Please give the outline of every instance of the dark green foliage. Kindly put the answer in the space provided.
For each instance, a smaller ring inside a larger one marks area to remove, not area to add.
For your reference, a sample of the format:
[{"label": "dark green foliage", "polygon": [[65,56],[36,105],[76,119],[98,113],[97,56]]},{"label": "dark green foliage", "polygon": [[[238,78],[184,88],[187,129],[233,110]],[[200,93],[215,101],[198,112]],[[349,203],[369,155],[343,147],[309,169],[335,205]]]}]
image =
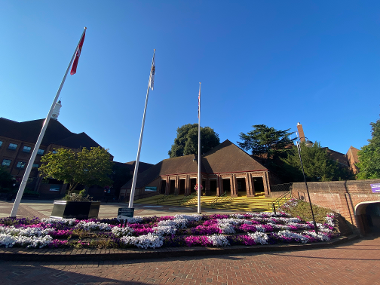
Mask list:
[{"label": "dark green foliage", "polygon": [[14,182],[12,177],[10,173],[4,168],[0,166],[0,192],[9,192],[13,190],[13,184]]},{"label": "dark green foliage", "polygon": [[[336,162],[330,159],[326,149],[321,147],[319,143],[315,142],[310,148],[305,143],[301,143],[301,153],[305,174],[308,181],[322,181],[345,180],[352,178],[352,175],[348,169],[349,168],[342,167]],[[283,165],[283,172],[282,174],[292,178],[292,181],[302,181],[304,180],[297,148],[295,145],[288,153],[287,157],[282,159]]]},{"label": "dark green foliage", "polygon": [[70,149],[61,148],[55,153],[50,152],[41,157],[41,162],[43,163],[39,168],[39,170],[43,176],[63,181],[70,184],[68,191],[70,193],[80,184],[87,186],[97,185],[100,186],[108,186],[112,184],[112,181],[109,177],[112,171],[112,161],[108,151],[100,147],[93,147],[89,150],[85,148],[78,152],[76,152]]},{"label": "dark green foliage", "polygon": [[377,120],[375,123],[371,122],[372,130],[372,138],[368,140],[369,144],[362,147],[358,154],[359,158],[359,162],[357,165],[359,169],[359,173],[357,175],[357,179],[376,179],[380,178],[380,120]]},{"label": "dark green foliage", "polygon": [[284,130],[277,130],[272,127],[271,128],[265,125],[261,124],[262,125],[253,125],[254,129],[246,134],[244,133],[240,133],[240,138],[243,142],[238,142],[238,145],[243,149],[247,151],[251,151],[252,155],[260,156],[265,155],[269,159],[273,159],[279,156],[282,156],[286,151],[286,147],[293,145],[293,139],[288,138],[295,132],[289,132],[290,129]]},{"label": "dark green foliage", "polygon": [[[187,124],[177,129],[177,136],[174,141],[174,142],[167,154],[171,157],[177,157],[185,155],[194,154],[198,154],[198,124]],[[219,136],[212,128],[208,127],[201,127],[201,155],[209,151],[216,146],[220,144]]]}]

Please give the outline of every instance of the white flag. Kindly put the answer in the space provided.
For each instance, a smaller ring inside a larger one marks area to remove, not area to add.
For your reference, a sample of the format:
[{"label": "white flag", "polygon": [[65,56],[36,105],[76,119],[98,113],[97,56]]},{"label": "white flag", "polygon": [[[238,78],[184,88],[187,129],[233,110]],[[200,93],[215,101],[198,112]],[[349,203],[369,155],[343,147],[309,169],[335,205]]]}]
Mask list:
[{"label": "white flag", "polygon": [[151,89],[152,91],[154,88],[154,83],[155,67],[155,56],[154,54],[152,61],[152,63],[150,75],[149,86]]}]

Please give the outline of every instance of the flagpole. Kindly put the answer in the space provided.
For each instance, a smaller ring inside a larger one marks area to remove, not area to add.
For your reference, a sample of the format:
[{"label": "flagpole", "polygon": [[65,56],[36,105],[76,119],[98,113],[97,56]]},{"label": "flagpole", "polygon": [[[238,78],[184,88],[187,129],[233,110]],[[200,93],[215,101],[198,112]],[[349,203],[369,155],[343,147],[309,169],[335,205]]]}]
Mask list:
[{"label": "flagpole", "polygon": [[128,208],[133,208],[134,197],[137,178],[138,172],[140,155],[143,136],[144,127],[145,123],[146,112],[148,101],[149,93],[149,89],[153,89],[153,80],[155,65],[155,48],[152,60],[151,71],[150,73],[148,86],[146,95],[145,106],[143,116],[141,129],[140,133],[138,149],[137,154],[134,171],[131,190],[130,195],[129,204]]},{"label": "flagpole", "polygon": [[67,69],[63,78],[47,116],[44,122],[36,143],[30,158],[26,169],[24,174],[15,200],[13,206],[10,217],[16,217],[19,205],[24,192],[25,187],[29,178],[37,153],[49,123],[52,113],[57,102],[61,91],[67,76],[69,70],[71,66],[77,51],[80,42],[87,28],[88,27],[84,27],[84,30],[76,47]]},{"label": "flagpole", "polygon": [[201,192],[202,188],[201,169],[201,138],[200,133],[201,135],[200,128],[201,106],[201,82],[199,82],[199,87],[198,106],[198,188],[198,214],[201,214]]}]

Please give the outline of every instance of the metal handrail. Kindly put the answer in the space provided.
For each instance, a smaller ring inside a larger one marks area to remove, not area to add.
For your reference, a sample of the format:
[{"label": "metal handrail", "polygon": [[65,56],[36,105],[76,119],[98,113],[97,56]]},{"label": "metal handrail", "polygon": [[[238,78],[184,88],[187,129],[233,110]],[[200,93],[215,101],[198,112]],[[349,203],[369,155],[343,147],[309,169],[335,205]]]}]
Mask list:
[{"label": "metal handrail", "polygon": [[274,201],[272,203],[272,208],[275,215],[276,213],[276,205],[277,203],[277,208],[281,207],[280,206],[280,202],[285,199],[287,199],[288,196],[288,194],[290,199],[292,196],[292,190],[290,190],[279,197]]}]

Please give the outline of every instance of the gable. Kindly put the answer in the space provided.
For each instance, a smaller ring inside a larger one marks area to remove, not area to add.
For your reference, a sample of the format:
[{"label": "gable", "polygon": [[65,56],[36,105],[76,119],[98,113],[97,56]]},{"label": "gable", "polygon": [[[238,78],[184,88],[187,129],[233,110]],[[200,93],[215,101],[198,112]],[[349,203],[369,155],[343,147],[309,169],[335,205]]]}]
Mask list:
[{"label": "gable", "polygon": [[253,158],[234,144],[228,140],[226,140],[218,146],[209,152],[204,155],[202,160],[206,171],[206,173],[226,173],[235,172],[258,171],[268,171],[268,169],[258,162]]}]

